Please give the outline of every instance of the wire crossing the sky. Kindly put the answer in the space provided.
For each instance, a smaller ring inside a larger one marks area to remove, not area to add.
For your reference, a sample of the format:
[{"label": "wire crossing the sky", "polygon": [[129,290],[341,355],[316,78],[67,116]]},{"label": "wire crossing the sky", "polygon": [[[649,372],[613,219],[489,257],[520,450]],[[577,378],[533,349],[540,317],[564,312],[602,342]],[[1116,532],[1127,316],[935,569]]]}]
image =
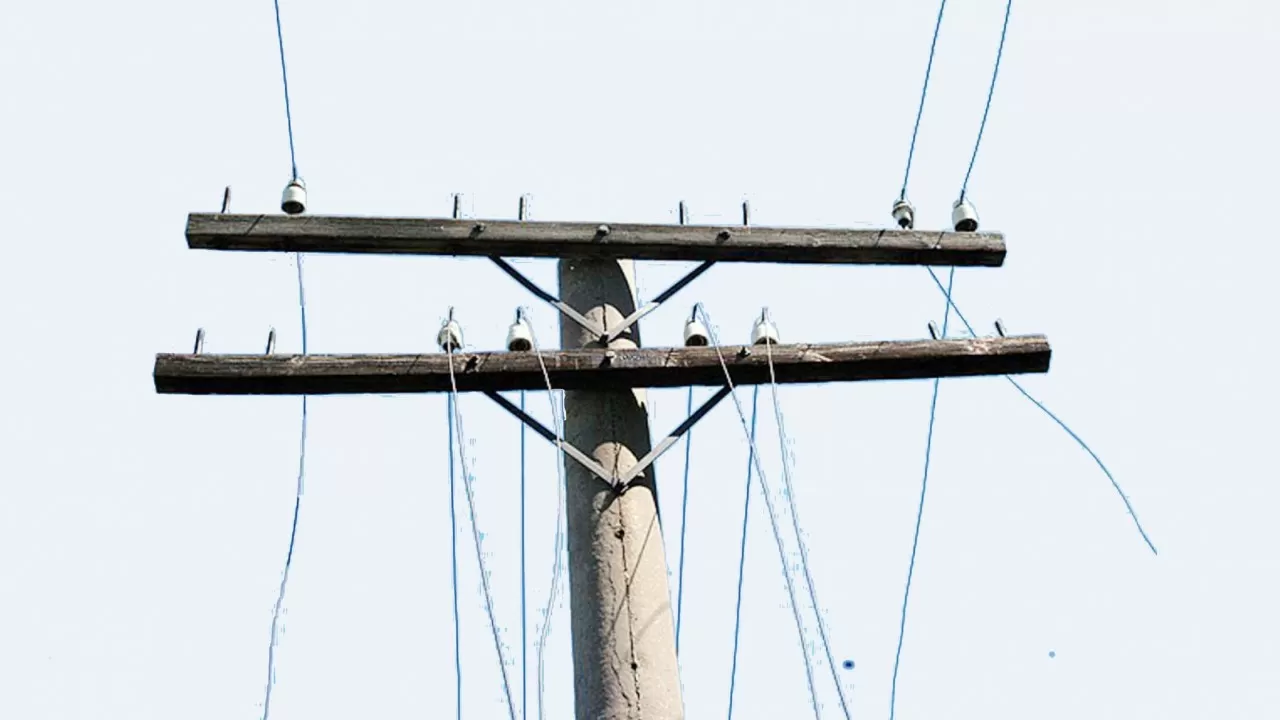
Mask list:
[{"label": "wire crossing the sky", "polygon": [[818,601],[816,588],[810,569],[808,555],[800,524],[794,486],[792,480],[793,471],[791,457],[787,447],[787,438],[784,419],[780,404],[779,391],[770,343],[765,343],[766,355],[768,363],[772,398],[782,460],[784,484],[785,489],[784,496],[788,501],[792,522],[800,553],[801,565],[809,596],[817,620],[820,638],[833,681],[836,687],[842,711],[847,720],[851,717],[843,686],[838,675],[825,626],[821,606]]},{"label": "wire crossing the sky", "polygon": [[448,443],[448,473],[450,497],[449,502],[451,538],[451,579],[454,633],[455,667],[455,703],[458,720],[462,719],[462,690],[463,686],[461,653],[458,572],[456,492],[454,445],[454,395],[449,395],[446,399]]},{"label": "wire crossing the sky", "polygon": [[[526,482],[527,478],[526,427],[524,423],[520,423],[519,445],[520,451],[520,536],[521,628],[521,699],[522,705],[521,718],[528,718],[528,687],[527,594],[526,551]],[[526,406],[526,392],[522,390],[519,395],[519,407],[523,413]]]},{"label": "wire crossing the sky", "polygon": [[728,710],[728,717],[732,718],[736,684],[736,675],[739,647],[741,620],[741,612],[744,580],[751,488],[755,456],[755,437],[758,415],[759,386],[753,388],[751,419],[750,423],[746,486],[744,495],[743,516],[734,622],[733,647],[731,665]]},{"label": "wire crossing the sky", "polygon": [[[551,620],[563,574],[565,498],[564,452],[557,442],[558,453],[556,458],[557,478],[557,511],[552,577],[548,600],[545,608],[537,646],[537,707],[539,720],[545,720],[545,650],[551,628]],[[530,338],[532,349],[538,361],[548,394],[556,437],[562,443],[564,433],[563,408],[557,404],[556,397],[544,359],[540,352],[535,332],[530,325]]]},{"label": "wire crossing the sky", "polygon": [[[272,694],[275,678],[275,653],[278,642],[279,620],[285,598],[295,545],[305,478],[308,418],[308,397],[303,394],[301,408],[299,455],[295,499],[288,547],[277,598],[273,609],[268,656],[268,672],[263,707],[263,720],[269,720]],[[307,355],[307,324],[306,301],[302,255],[298,253],[296,257],[298,300],[300,319],[302,354]]]},{"label": "wire crossing the sky", "polygon": [[[461,414],[458,401],[458,392],[454,367],[454,345],[449,343],[446,347],[449,356],[451,407],[456,428],[456,443],[452,442],[455,434],[450,434],[451,445],[455,445],[462,475],[467,504],[486,612],[492,633],[499,666],[501,673],[504,693],[509,713],[510,720],[516,720],[517,714],[508,676],[506,660],[493,606],[493,602],[488,573],[483,554],[475,507],[473,480],[467,460]],[[450,447],[452,457],[454,448]]]},{"label": "wire crossing the sky", "polygon": [[[681,636],[682,601],[683,597],[686,537],[691,451],[691,446],[693,433],[692,428],[686,433],[681,511],[677,582],[678,582],[675,628],[675,648],[678,656]],[[694,390],[692,386],[688,390],[686,416],[691,416],[693,412],[693,396]]]},{"label": "wire crossing the sky", "polygon": [[[1087,452],[1109,480],[1124,504],[1142,538],[1152,552],[1158,555],[1157,550],[1141,523],[1128,497],[1112,473],[1102,460],[1082,438],[1044,404],[1033,396],[1019,383],[1010,376],[1004,376],[1017,390],[1064,430],[1081,448]],[[976,331],[956,304],[951,294],[943,285],[931,268],[927,268],[935,284],[945,295],[949,305],[971,336],[978,337]]]},{"label": "wire crossing the sky", "polygon": [[806,644],[804,628],[784,543],[777,519],[776,512],[754,437],[750,430],[745,412],[733,381],[713,324],[704,307],[698,304],[696,311],[707,329],[711,347],[715,350],[739,418],[750,447],[749,457],[754,461],[755,472],[758,476],[771,527],[779,555],[783,575],[799,639],[811,704],[815,717],[821,720],[811,661]]},{"label": "wire crossing the sky", "polygon": [[[917,552],[927,489],[936,416],[937,403],[940,385],[940,378],[935,378],[933,388],[926,443],[922,484],[901,613],[899,633],[891,681],[890,720],[894,717],[896,706],[896,689],[907,616],[907,611]],[[950,271],[946,292],[948,300],[944,314],[942,337],[946,337],[951,309],[950,296],[955,270],[953,266]]]},{"label": "wire crossing the sky", "polygon": [[922,88],[920,101],[912,133],[903,181],[899,199],[905,199],[919,130],[927,96],[936,49],[946,4],[946,0],[941,0],[931,44]]},{"label": "wire crossing the sky", "polygon": [[1008,28],[1012,5],[1012,0],[1007,0],[1003,24],[997,53],[985,106],[977,137],[968,167],[961,187],[960,196],[961,201],[965,198],[967,188],[976,160],[983,137],[991,106],[997,79],[999,74]]},{"label": "wire crossing the sky", "polygon": [[279,0],[273,0],[274,6],[283,84],[283,91],[287,125],[291,167],[291,176],[294,180],[298,179],[298,173],[295,148],[287,70],[282,28]]}]

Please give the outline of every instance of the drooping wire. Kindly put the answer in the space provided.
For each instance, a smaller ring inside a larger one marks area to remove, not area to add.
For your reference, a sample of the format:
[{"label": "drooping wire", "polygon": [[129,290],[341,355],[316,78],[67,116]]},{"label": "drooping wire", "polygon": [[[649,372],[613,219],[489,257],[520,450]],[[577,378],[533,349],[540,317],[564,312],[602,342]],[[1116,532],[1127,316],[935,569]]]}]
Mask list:
[{"label": "drooping wire", "polygon": [[[526,556],[526,481],[527,477],[526,430],[524,423],[520,423],[519,447],[520,452],[520,551],[521,605],[521,683],[522,719],[528,717],[528,673],[527,652],[528,648],[527,633],[527,589]],[[519,407],[524,412],[526,404],[526,392],[522,390],[519,396]]]},{"label": "drooping wire", "polygon": [[757,424],[759,387],[753,389],[751,418],[749,436],[751,440],[749,444],[746,485],[744,496],[743,516],[734,621],[733,649],[732,654],[729,693],[728,717],[732,718],[736,684],[736,673],[738,657],[741,620],[741,613],[743,590],[751,489],[755,448],[754,441]]},{"label": "drooping wire", "polygon": [[1007,0],[1003,24],[996,58],[982,119],[969,164],[964,179],[960,193],[960,199],[963,200],[967,191],[967,186],[977,157],[984,133],[1000,68],[1008,27],[1012,4],[1012,0]]},{"label": "drooping wire", "polygon": [[[279,620],[286,594],[291,565],[294,552],[305,480],[308,418],[308,397],[303,395],[301,405],[299,456],[295,498],[288,549],[272,617],[268,655],[268,675],[266,684],[263,708],[263,720],[269,720],[272,693],[275,680],[275,655],[279,634]],[[298,299],[300,319],[302,354],[307,355],[307,321],[305,288],[302,256],[299,252],[296,257]]]},{"label": "drooping wire", "polygon": [[448,458],[449,500],[451,539],[451,580],[455,659],[455,703],[458,720],[462,719],[462,708],[463,686],[460,633],[457,527],[455,461],[454,395],[450,394],[447,398]]},{"label": "drooping wire", "polygon": [[[545,651],[551,628],[551,621],[563,575],[563,561],[565,537],[564,527],[565,517],[565,480],[562,448],[556,461],[557,473],[557,508],[552,577],[548,600],[543,613],[543,621],[537,645],[537,706],[539,720],[545,720]],[[563,408],[557,404],[555,394],[544,359],[539,349],[535,332],[530,325],[530,337],[532,349],[538,360],[548,394],[556,437],[562,440],[564,435]]]},{"label": "drooping wire", "polygon": [[918,110],[913,129],[902,187],[899,198],[905,200],[919,130],[928,90],[931,73],[945,8],[946,0],[941,0],[931,44]]},{"label": "drooping wire", "polygon": [[809,596],[818,624],[819,635],[844,716],[848,720],[851,715],[842,684],[838,675],[814,581],[810,569],[807,549],[801,530],[794,487],[792,479],[793,471],[790,454],[787,447],[787,438],[784,419],[780,404],[779,391],[771,350],[771,343],[765,343],[768,363],[772,397],[782,459],[784,485],[785,489],[784,495],[788,501],[791,518],[799,549],[802,570]]},{"label": "drooping wire", "polygon": [[[1044,404],[1033,396],[1020,384],[1010,376],[1004,376],[1017,390],[1064,430],[1094,461],[1111,483],[1116,493],[1120,496],[1140,535],[1154,555],[1159,553],[1141,523],[1128,497],[1112,473],[1099,456],[1082,438]],[[927,268],[935,284],[946,295],[949,306],[955,313],[971,336],[978,337],[976,332],[932,269]]]},{"label": "drooping wire", "polygon": [[[930,409],[924,461],[923,477],[915,527],[900,619],[900,625],[891,683],[890,720],[894,717],[896,706],[896,687],[900,664],[910,592],[912,583],[927,490],[936,417],[937,403],[940,385],[940,378],[935,378]],[[946,290],[948,301],[944,315],[942,337],[946,337],[950,314],[950,295],[954,280],[954,266],[951,270]]]},{"label": "drooping wire", "polygon": [[771,527],[780,558],[783,575],[799,638],[811,703],[815,718],[821,718],[813,675],[812,663],[806,644],[804,628],[784,544],[766,475],[761,464],[760,456],[748,424],[747,417],[733,381],[713,324],[704,307],[699,305],[696,310],[707,328],[711,346],[715,349],[740,421],[751,449],[750,456],[754,461],[755,470],[759,479]]},{"label": "drooping wire", "polygon": [[[677,582],[678,582],[675,628],[675,644],[678,656],[681,636],[682,602],[683,598],[687,519],[692,435],[692,428],[686,435],[682,494]],[[693,387],[688,388],[686,416],[691,416],[693,412]]]},{"label": "drooping wire", "polygon": [[466,455],[466,443],[458,400],[458,392],[454,367],[454,350],[451,344],[447,348],[450,370],[450,384],[452,403],[453,419],[456,430],[456,449],[463,480],[473,538],[486,612],[491,630],[502,678],[504,693],[509,713],[510,720],[516,720],[517,715],[507,670],[507,665],[493,606],[493,601],[486,564],[484,558],[476,514],[473,481]]},{"label": "drooping wire", "polygon": [[273,0],[274,5],[283,83],[283,90],[286,115],[290,155],[292,179],[298,179],[298,172],[297,167],[288,82],[279,0]]}]

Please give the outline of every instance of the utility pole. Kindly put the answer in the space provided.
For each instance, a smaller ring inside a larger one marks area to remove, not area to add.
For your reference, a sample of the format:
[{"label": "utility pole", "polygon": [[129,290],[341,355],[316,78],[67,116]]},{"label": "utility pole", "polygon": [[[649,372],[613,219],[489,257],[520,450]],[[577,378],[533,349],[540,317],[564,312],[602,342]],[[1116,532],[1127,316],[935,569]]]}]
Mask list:
[{"label": "utility pole", "polygon": [[[203,329],[191,354],[157,354],[153,380],[158,393],[286,395],[447,392],[482,392],[561,450],[564,462],[576,712],[577,720],[678,720],[684,717],[653,463],[732,391],[728,384],[809,383],[1047,372],[1051,347],[1042,335],[980,338],[772,345],[770,353],[752,352],[750,346],[641,348],[639,321],[718,262],[874,264],[993,267],[1004,263],[1004,238],[997,233],[738,227],[674,226],[317,216],[299,217],[227,214],[190,214],[186,234],[189,247],[214,250],[487,256],[498,268],[561,314],[561,349],[553,351],[455,352],[402,355],[207,355],[202,352]],[[646,387],[719,387],[688,419],[653,444],[647,422]],[[643,307],[636,307],[634,260],[698,260],[701,264]],[[503,397],[502,390],[547,390],[547,384],[565,391],[565,430],[562,438]],[[559,298],[539,288],[502,256],[559,258]]]},{"label": "utility pole", "polygon": [[[664,544],[657,511],[657,495],[653,466],[620,492],[578,463],[565,456],[568,548],[577,718],[677,720],[683,716]],[[626,473],[651,451],[645,389],[567,391],[565,399],[565,439],[618,476]],[[603,327],[613,327],[636,310],[634,262],[630,260],[560,259],[559,266],[560,299]],[[600,337],[562,315],[561,348],[600,347]],[[634,326],[607,345],[612,350],[639,348],[639,326]]]}]

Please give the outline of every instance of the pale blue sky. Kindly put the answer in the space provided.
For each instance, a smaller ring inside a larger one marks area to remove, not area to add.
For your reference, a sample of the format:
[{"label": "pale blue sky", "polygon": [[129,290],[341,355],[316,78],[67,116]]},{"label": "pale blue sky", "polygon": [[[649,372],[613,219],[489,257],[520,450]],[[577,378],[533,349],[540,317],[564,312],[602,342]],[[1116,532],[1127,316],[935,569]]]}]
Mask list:
[{"label": "pale blue sky", "polygon": [[[1276,430],[1274,283],[1280,9],[1266,2],[1152,2],[1017,3],[987,139],[969,190],[987,227],[1008,233],[1007,266],[958,272],[956,301],[983,331],[1002,316],[1012,332],[1047,332],[1055,348],[1052,372],[1025,383],[1095,445],[1128,492],[1161,554],[1150,554],[1105,478],[1064,434],[999,378],[943,382],[928,503],[899,686],[898,718],[1259,718],[1280,715],[1279,477],[1267,446]],[[260,711],[270,614],[288,537],[297,445],[299,400],[156,397],[150,375],[154,352],[187,350],[197,326],[207,327],[209,352],[257,351],[274,325],[284,352],[299,345],[291,258],[187,251],[182,235],[187,212],[215,210],[228,183],[236,212],[274,212],[289,169],[270,1],[68,3],[9,3],[0,15],[0,339],[0,718],[115,720],[256,718]],[[883,225],[900,183],[936,2],[584,2],[283,2],[300,166],[316,213],[444,216],[452,192],[465,192],[470,215],[509,218],[526,192],[534,219],[669,222],[683,198],[695,221],[728,222],[748,197],[758,225]],[[315,399],[307,486],[272,717],[450,717],[453,695],[444,397]],[[922,462],[929,382],[783,388],[800,508],[829,632],[858,717],[884,717]],[[441,316],[454,304],[474,347],[499,347],[515,305],[533,301],[484,260],[326,256],[307,259],[312,352],[430,351]],[[744,339],[761,304],[770,306],[786,341],[920,337],[943,303],[923,269],[720,266],[643,324],[648,345],[675,344],[690,303],[704,301],[726,341]],[[695,431],[682,664],[689,718],[720,717],[726,707],[736,554],[747,452],[735,413],[725,404]],[[923,228],[945,224],[976,133],[1005,3],[969,0],[949,4],[910,190]],[[762,503],[753,502],[737,718],[805,717],[808,705],[797,644]],[[479,397],[464,397],[481,519],[507,645],[518,646],[517,424]],[[467,718],[506,717],[467,534],[462,535]],[[549,581],[555,473],[552,451],[531,435],[530,605],[542,604]],[[548,717],[567,718],[572,698],[567,607],[555,613]],[[668,557],[675,558],[682,452],[659,463]],[[683,390],[652,393],[655,433],[683,419]],[[643,264],[640,289],[651,298],[683,271],[678,264]],[[761,420],[768,479],[782,480],[773,423]],[[554,313],[536,305],[533,318],[546,343],[556,337]],[[837,717],[834,688],[819,666],[826,717]],[[521,264],[550,288],[555,268],[541,261]]]}]

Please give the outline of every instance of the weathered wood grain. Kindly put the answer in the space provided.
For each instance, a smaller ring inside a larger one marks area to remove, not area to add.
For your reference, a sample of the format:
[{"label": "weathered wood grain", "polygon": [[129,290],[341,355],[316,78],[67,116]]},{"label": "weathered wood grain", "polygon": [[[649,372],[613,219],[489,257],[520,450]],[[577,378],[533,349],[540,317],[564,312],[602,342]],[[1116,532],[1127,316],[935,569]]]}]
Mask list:
[{"label": "weathered wood grain", "polygon": [[583,257],[617,259],[795,263],[963,266],[1001,266],[1007,253],[1001,233],[964,233],[895,230],[774,228],[761,227],[530,222],[321,216],[190,214],[186,234],[190,248],[217,250],[526,257]]},{"label": "weathered wood grain", "polygon": [[[446,392],[450,387],[448,355],[437,353],[417,355],[329,355],[289,356],[157,354],[153,377],[158,393],[247,395],[405,393]],[[779,383],[812,383],[1031,373],[1047,372],[1050,362],[1051,348],[1043,335],[1002,338],[775,345],[771,351]],[[604,351],[600,349],[544,351],[542,355],[555,388],[579,390],[724,384],[724,374],[715,348],[681,348]],[[528,352],[462,352],[453,357],[459,391],[537,390],[546,388],[536,356]],[[735,384],[769,383],[766,354],[763,346],[732,346],[721,349]]]}]

